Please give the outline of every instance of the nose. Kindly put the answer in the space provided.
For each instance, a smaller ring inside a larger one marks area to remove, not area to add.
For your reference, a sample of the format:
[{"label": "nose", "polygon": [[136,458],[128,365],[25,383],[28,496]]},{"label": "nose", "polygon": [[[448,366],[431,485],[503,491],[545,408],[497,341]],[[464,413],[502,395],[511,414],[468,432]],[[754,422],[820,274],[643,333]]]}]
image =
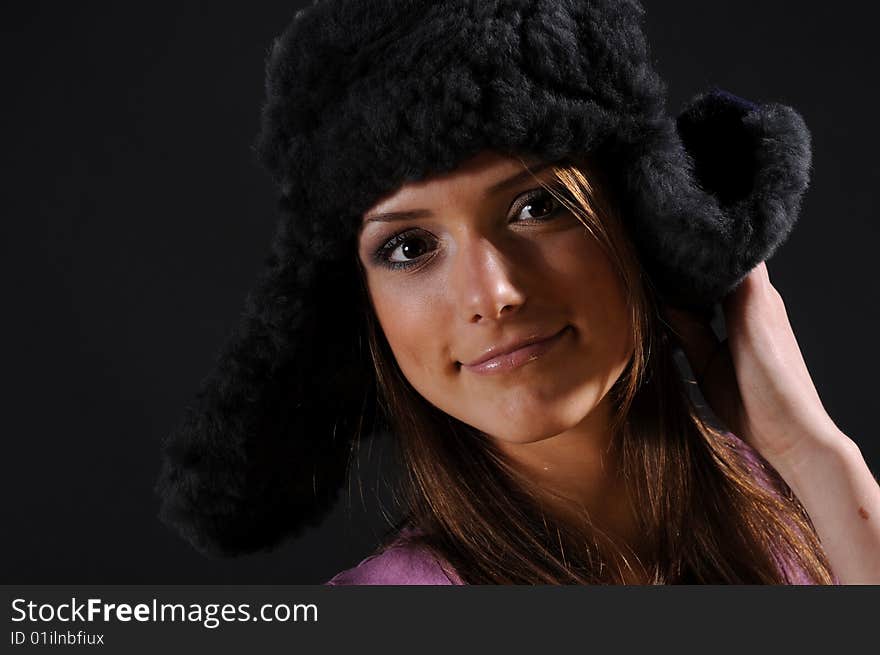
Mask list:
[{"label": "nose", "polygon": [[451,282],[465,320],[469,322],[481,322],[499,320],[504,312],[508,314],[514,313],[524,304],[526,297],[523,286],[519,282],[519,278],[522,274],[522,267],[516,265],[516,260],[508,253],[504,252],[483,235],[476,235],[457,249]]}]

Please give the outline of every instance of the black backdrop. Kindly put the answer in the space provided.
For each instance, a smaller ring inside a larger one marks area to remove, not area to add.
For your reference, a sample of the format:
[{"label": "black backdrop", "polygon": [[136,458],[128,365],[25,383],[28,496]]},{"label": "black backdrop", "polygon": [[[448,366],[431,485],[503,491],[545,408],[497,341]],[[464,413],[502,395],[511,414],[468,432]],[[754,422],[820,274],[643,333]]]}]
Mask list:
[{"label": "black backdrop", "polygon": [[[270,554],[214,561],[202,557],[157,521],[152,487],[159,466],[159,442],[190,400],[237,315],[267,253],[274,225],[274,188],[249,151],[262,101],[263,63],[272,38],[283,29],[299,2],[262,2],[259,7],[218,3],[30,3],[4,11],[2,49],[3,264],[3,475],[4,495],[2,577],[5,583],[318,583],[356,562],[372,548],[383,527],[373,482],[394,472],[381,466],[383,449],[374,450],[365,467],[363,489],[355,482],[325,524]],[[654,58],[669,84],[669,110],[676,111],[690,96],[714,83],[753,100],[786,102],[800,111],[813,132],[814,170],[798,227],[769,265],[826,408],[842,429],[857,441],[874,472],[880,468],[880,447],[873,422],[877,334],[876,213],[872,201],[880,180],[877,158],[876,32],[870,3],[847,3],[845,13],[833,3],[681,0],[673,3],[645,2]]]}]

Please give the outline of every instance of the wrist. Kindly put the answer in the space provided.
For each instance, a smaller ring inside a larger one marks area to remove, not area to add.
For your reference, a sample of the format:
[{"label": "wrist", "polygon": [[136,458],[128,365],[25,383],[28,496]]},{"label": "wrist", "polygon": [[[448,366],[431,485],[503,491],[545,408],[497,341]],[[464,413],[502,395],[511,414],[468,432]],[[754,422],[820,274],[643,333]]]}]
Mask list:
[{"label": "wrist", "polygon": [[797,448],[792,449],[784,458],[769,462],[798,496],[799,489],[816,485],[816,476],[833,464],[843,465],[863,458],[858,444],[834,426],[804,437]]}]

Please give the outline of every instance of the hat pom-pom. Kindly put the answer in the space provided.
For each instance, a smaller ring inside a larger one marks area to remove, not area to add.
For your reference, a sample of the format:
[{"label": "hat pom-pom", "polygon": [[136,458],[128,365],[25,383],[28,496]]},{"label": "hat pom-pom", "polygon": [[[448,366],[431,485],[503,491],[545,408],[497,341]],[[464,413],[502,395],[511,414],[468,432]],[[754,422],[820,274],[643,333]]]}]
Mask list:
[{"label": "hat pom-pom", "polygon": [[776,103],[757,104],[718,88],[712,88],[689,101],[676,119],[677,131],[692,164],[692,172],[698,186],[716,200],[721,211],[727,214],[736,236],[731,242],[733,260],[738,265],[727,292],[736,287],[754,266],[768,259],[787,238],[798,218],[803,194],[809,186],[812,157],[810,133],[801,115],[791,107]]}]

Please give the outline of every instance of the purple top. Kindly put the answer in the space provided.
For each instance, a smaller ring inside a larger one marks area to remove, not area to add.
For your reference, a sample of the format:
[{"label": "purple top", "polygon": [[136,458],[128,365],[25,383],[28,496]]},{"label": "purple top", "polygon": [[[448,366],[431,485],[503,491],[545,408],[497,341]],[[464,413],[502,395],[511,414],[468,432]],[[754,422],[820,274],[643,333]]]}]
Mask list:
[{"label": "purple top", "polygon": [[[446,563],[442,565],[437,558],[423,547],[405,542],[401,539],[411,533],[412,528],[403,528],[390,547],[381,553],[369,556],[353,567],[340,572],[324,584],[336,586],[342,585],[466,585]],[[793,585],[816,585],[807,572],[795,566],[790,562],[779,562]],[[735,438],[756,468],[757,478],[764,483],[768,483],[767,474],[761,467],[757,452],[749,445],[731,433],[727,433]],[[838,578],[833,576],[834,584],[840,584]]]},{"label": "purple top", "polygon": [[354,567],[340,572],[324,585],[460,585],[464,584],[451,568],[442,566],[438,560],[423,547],[403,542],[402,538],[414,531],[409,528],[403,528],[391,546],[381,553],[367,557]]}]

